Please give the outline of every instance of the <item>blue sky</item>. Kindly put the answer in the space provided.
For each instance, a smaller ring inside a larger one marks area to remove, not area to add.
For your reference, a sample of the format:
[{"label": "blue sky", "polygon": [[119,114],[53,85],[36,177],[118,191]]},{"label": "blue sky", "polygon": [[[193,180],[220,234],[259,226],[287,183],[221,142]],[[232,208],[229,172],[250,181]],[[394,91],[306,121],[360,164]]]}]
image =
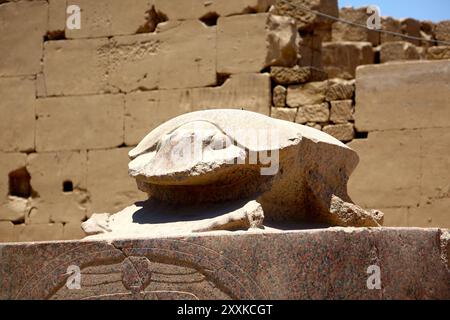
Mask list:
[{"label": "blue sky", "polygon": [[369,5],[369,4],[376,5],[381,9],[381,16],[391,16],[395,18],[413,18],[421,20],[431,20],[435,22],[443,20],[450,20],[450,0],[339,0],[339,7],[350,6],[359,7]]}]

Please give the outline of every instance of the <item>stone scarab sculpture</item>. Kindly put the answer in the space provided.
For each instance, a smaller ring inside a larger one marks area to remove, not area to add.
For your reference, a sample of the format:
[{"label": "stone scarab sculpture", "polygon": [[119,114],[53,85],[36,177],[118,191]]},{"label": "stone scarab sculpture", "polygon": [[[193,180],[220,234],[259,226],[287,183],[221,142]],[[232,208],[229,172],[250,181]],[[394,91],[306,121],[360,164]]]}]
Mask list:
[{"label": "stone scarab sculpture", "polygon": [[333,226],[376,227],[382,224],[383,214],[375,210],[367,211],[352,203],[347,193],[347,180],[359,161],[357,154],[344,144],[319,130],[293,123],[275,119],[257,113],[241,110],[217,109],[189,113],[177,117],[161,125],[152,131],[130,152],[129,174],[136,179],[138,187],[149,195],[149,200],[134,205],[116,214],[94,214],[82,227],[89,234],[104,233],[113,235],[148,234],[160,235],[218,230],[234,230],[303,223],[319,223]]}]

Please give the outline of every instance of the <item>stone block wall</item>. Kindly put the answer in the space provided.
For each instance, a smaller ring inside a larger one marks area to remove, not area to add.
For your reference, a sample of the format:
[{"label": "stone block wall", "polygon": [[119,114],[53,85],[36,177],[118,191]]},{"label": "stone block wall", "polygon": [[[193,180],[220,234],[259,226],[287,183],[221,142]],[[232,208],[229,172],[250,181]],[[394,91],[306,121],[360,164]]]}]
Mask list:
[{"label": "stone block wall", "polygon": [[[359,31],[350,32],[332,21],[277,0],[60,0],[0,0],[0,19],[2,27],[0,38],[0,133],[0,241],[21,241],[82,238],[80,223],[94,212],[114,212],[144,197],[127,174],[128,150],[137,144],[146,133],[168,119],[186,112],[211,108],[242,108],[319,128],[346,142],[365,135],[355,125],[355,71],[358,65],[390,60],[394,57],[419,58],[450,59],[448,47],[417,43],[390,42],[398,39],[376,39]],[[388,28],[400,28],[401,32],[448,42],[448,22],[436,24],[411,20],[399,21],[389,19],[383,22]],[[290,0],[303,6],[335,16],[346,16],[348,9],[339,11],[336,0]],[[81,30],[66,29],[66,7],[72,3],[81,7]],[[429,225],[417,218],[415,226]],[[361,19],[357,10],[349,15]],[[392,46],[383,50],[383,42]]]}]

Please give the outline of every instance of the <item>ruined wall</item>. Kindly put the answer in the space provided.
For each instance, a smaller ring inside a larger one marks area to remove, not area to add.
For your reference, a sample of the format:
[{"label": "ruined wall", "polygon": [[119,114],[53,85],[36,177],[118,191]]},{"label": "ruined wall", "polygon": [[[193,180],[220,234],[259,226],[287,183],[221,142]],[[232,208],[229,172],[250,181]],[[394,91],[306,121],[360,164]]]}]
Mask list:
[{"label": "ruined wall", "polygon": [[[16,241],[70,239],[83,237],[78,225],[94,212],[114,212],[146,196],[137,190],[134,182],[127,174],[127,152],[148,132],[159,124],[181,113],[208,108],[243,108],[322,129],[345,142],[368,135],[354,130],[355,88],[354,78],[356,66],[396,59],[417,58],[416,49],[420,58],[449,58],[448,47],[403,43],[382,49],[396,39],[373,40],[364,29],[352,33],[330,20],[291,6],[280,0],[216,0],[207,2],[196,0],[24,0],[20,1],[0,1],[0,97],[0,133],[0,241]],[[448,24],[419,23],[420,35],[448,41]],[[299,0],[293,1],[333,16],[339,16],[336,0]],[[74,3],[81,7],[81,30],[66,29],[66,7]],[[417,34],[417,22],[399,22],[401,32]],[[427,222],[416,220],[413,225],[426,226]]]}]

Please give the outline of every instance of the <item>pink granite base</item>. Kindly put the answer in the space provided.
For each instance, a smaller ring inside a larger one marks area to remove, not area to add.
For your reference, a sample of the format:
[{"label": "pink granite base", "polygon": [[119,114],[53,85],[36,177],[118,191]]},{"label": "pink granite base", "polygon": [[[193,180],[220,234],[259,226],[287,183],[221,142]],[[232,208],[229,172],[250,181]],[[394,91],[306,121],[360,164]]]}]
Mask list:
[{"label": "pink granite base", "polygon": [[[318,230],[281,233],[215,235],[172,238],[114,240],[110,244],[106,241],[71,241],[32,243],[0,244],[0,299],[450,299],[450,275],[448,261],[449,244],[442,239],[443,230],[435,229],[324,229]],[[381,290],[367,288],[367,267],[377,265],[381,270]],[[67,288],[68,268],[71,264],[81,269],[80,289]]]}]

